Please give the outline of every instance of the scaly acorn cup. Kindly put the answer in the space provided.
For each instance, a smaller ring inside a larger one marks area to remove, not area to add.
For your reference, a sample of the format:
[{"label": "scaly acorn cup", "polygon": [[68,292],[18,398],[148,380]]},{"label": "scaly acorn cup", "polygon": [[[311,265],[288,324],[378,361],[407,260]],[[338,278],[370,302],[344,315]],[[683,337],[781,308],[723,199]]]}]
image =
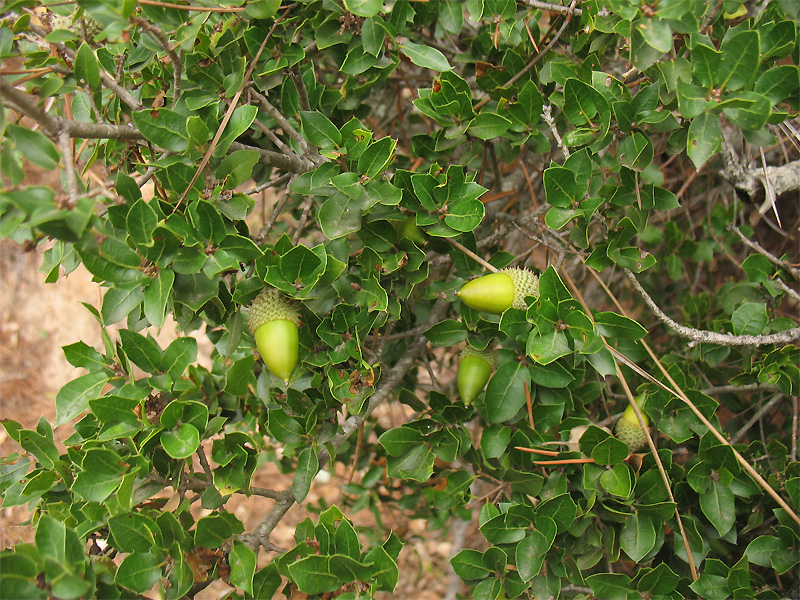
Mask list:
[{"label": "scaly acorn cup", "polygon": [[300,323],[300,314],[298,309],[284,296],[277,290],[269,288],[262,291],[255,299],[247,310],[247,322],[262,359],[270,372],[287,384],[298,362],[299,344],[298,327]]},{"label": "scaly acorn cup", "polygon": [[[627,444],[631,452],[635,452],[647,444],[647,437],[637,418],[634,408],[629,404],[615,426],[614,433],[616,438]],[[635,400],[641,411],[645,426],[648,426],[650,421],[648,416],[643,412],[643,396],[638,396]]]},{"label": "scaly acorn cup", "polygon": [[462,351],[459,365],[457,379],[459,394],[463,401],[468,405],[473,401],[484,388],[496,366],[496,352],[492,349],[478,350],[468,346]]},{"label": "scaly acorn cup", "polygon": [[507,268],[495,273],[480,277],[466,283],[457,293],[460,299],[468,306],[476,310],[493,314],[500,314],[512,307],[525,310],[525,296],[539,296],[539,284],[538,277],[530,271],[520,268]]}]

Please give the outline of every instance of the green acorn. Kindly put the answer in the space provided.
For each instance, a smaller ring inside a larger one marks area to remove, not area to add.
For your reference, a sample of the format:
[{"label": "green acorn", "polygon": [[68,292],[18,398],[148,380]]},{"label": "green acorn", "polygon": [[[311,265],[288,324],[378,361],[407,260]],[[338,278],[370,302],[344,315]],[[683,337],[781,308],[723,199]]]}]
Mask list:
[{"label": "green acorn", "polygon": [[520,268],[507,268],[495,273],[480,277],[466,283],[457,293],[460,299],[468,306],[473,309],[493,314],[500,314],[509,308],[525,309],[526,305],[524,300],[526,296],[539,296],[539,286],[538,277],[529,270]]},{"label": "green acorn", "polygon": [[247,322],[262,359],[270,372],[288,384],[298,361],[299,345],[298,327],[300,323],[300,314],[298,309],[284,296],[277,290],[269,288],[262,291],[255,299],[247,310]]},{"label": "green acorn", "polygon": [[[647,438],[645,433],[638,420],[633,406],[629,404],[615,426],[614,433],[618,440],[625,442],[628,445],[630,452],[634,452],[647,445]],[[644,400],[644,396],[640,395],[635,400],[641,411],[645,426],[649,425],[650,419],[643,410]]]},{"label": "green acorn", "polygon": [[427,234],[417,225],[415,216],[411,215],[406,218],[406,220],[399,224],[397,231],[400,239],[407,238],[414,242],[418,246],[424,245],[427,240]]},{"label": "green acorn", "polygon": [[484,388],[496,366],[496,352],[492,349],[478,350],[468,345],[462,352],[459,364],[457,379],[459,394],[463,401],[468,405],[473,401]]}]

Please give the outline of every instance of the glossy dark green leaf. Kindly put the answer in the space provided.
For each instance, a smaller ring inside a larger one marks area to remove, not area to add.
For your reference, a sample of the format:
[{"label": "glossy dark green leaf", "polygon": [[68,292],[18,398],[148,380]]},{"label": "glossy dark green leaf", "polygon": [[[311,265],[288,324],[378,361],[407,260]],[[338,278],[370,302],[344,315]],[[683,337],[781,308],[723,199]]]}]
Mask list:
[{"label": "glossy dark green leaf", "polygon": [[745,302],[734,311],[731,317],[732,330],[735,335],[758,335],[763,334],[769,320],[766,304],[759,302]]},{"label": "glossy dark green leaf", "polygon": [[300,114],[303,132],[308,141],[321,148],[326,148],[332,146],[338,146],[342,143],[341,133],[326,116],[316,111],[302,111]]},{"label": "glossy dark green leaf", "polygon": [[179,459],[184,459],[189,457],[196,451],[199,446],[200,440],[200,435],[197,429],[192,425],[188,423],[183,423],[175,430],[162,432],[160,439],[161,444],[164,449],[172,458]]},{"label": "glossy dark green leaf", "polygon": [[618,150],[618,156],[620,163],[631,169],[638,171],[643,170],[652,163],[654,150],[652,143],[648,137],[639,131],[636,131],[627,136],[619,143]]},{"label": "glossy dark green leaf", "polygon": [[185,117],[171,110],[162,108],[150,111],[146,110],[132,113],[133,122],[147,140],[160,147],[178,153],[183,152],[189,147],[189,142]]},{"label": "glossy dark green leaf", "polygon": [[383,5],[381,0],[344,0],[345,7],[352,13],[361,17],[372,17],[378,14]]},{"label": "glossy dark green leaf", "polygon": [[486,458],[500,458],[505,452],[511,439],[511,429],[502,425],[493,425],[482,432],[480,446],[483,453]]},{"label": "glossy dark green leaf", "polygon": [[82,470],[76,477],[71,490],[80,497],[89,502],[103,502],[122,484],[122,476],[128,471],[128,464],[115,452],[109,449],[99,448],[93,448],[87,451],[82,463]]},{"label": "glossy dark green leaf", "polygon": [[554,330],[545,334],[538,335],[534,333],[528,337],[526,352],[533,360],[542,365],[547,365],[553,362],[559,358],[572,352],[567,337],[563,331]]},{"label": "glossy dark green leaf", "polygon": [[110,518],[108,524],[113,540],[114,545],[120,552],[133,553],[143,553],[151,549],[158,543],[161,533],[160,529],[155,521],[144,515],[137,513],[124,513]]},{"label": "glossy dark green leaf", "polygon": [[577,513],[577,506],[569,493],[564,493],[548,499],[541,503],[536,510],[536,519],[537,527],[540,518],[547,517],[553,520],[559,533],[564,532],[572,526],[575,520]]},{"label": "glossy dark green leaf", "polygon": [[660,563],[638,579],[637,590],[641,592],[649,591],[654,594],[661,595],[666,595],[675,590],[680,578],[666,563]]},{"label": "glossy dark green leaf", "polygon": [[307,495],[313,481],[316,476],[319,469],[319,462],[316,450],[312,445],[303,449],[298,457],[297,469],[294,476],[293,481],[292,488],[294,495],[298,502],[302,502]]},{"label": "glossy dark green leaf", "polygon": [[55,426],[60,426],[70,421],[89,408],[89,400],[98,398],[110,377],[103,372],[93,372],[72,380],[59,390],[55,398],[56,416]]},{"label": "glossy dark green leaf", "polygon": [[248,150],[238,150],[231,153],[224,158],[217,169],[216,176],[219,179],[225,179],[225,189],[232,189],[245,183],[250,177],[254,167],[259,160],[259,156],[257,152]]},{"label": "glossy dark green leaf", "polygon": [[702,597],[711,600],[721,600],[730,597],[730,593],[726,578],[721,576],[707,573],[701,573],[698,579],[690,584],[690,588]]},{"label": "glossy dark green leaf", "polygon": [[359,158],[358,163],[358,169],[361,174],[369,179],[373,179],[382,173],[390,163],[394,155],[397,145],[397,141],[387,136],[375,141],[366,148]]},{"label": "glossy dark green leaf", "polygon": [[135,552],[125,557],[116,572],[115,581],[120,587],[142,594],[150,590],[159,580],[162,574],[161,567],[163,562],[158,556],[151,552]]},{"label": "glossy dark green leaf", "polygon": [[231,549],[228,558],[231,569],[230,574],[230,583],[240,589],[250,594],[253,594],[253,581],[257,564],[257,559],[255,554],[250,548],[240,541],[235,541]]},{"label": "glossy dark green leaf", "polygon": [[233,514],[226,512],[215,513],[197,520],[194,538],[195,545],[207,548],[217,548],[229,540],[232,536],[241,534],[244,530],[242,523]]},{"label": "glossy dark green leaf", "polygon": [[168,301],[171,293],[175,278],[175,274],[172,270],[166,269],[162,269],[158,273],[150,282],[144,291],[143,298],[143,309],[145,316],[152,325],[159,328],[163,325],[165,319]]},{"label": "glossy dark green leaf", "polygon": [[622,528],[619,539],[621,549],[635,562],[639,562],[652,551],[656,543],[656,535],[655,526],[652,518],[636,514],[632,514],[626,520]]},{"label": "glossy dark green leaf", "polygon": [[753,80],[757,72],[760,59],[760,44],[758,32],[745,30],[726,39],[722,46],[722,56],[714,78],[715,87],[732,91],[746,88]]},{"label": "glossy dark green leaf", "polygon": [[508,130],[511,125],[510,120],[496,113],[486,112],[482,112],[477,115],[468,128],[469,134],[483,140],[490,140],[501,136]]},{"label": "glossy dark green leaf", "polygon": [[238,106],[235,110],[234,110],[228,123],[213,153],[213,157],[221,157],[225,155],[233,142],[248,130],[252,124],[258,112],[258,107],[250,105]]},{"label": "glossy dark green leaf", "polygon": [[760,130],[767,122],[771,114],[771,101],[765,96],[752,92],[743,92],[736,94],[732,94],[720,104],[726,117],[736,126],[744,130]]},{"label": "glossy dark green leaf", "polygon": [[451,319],[447,319],[438,323],[424,332],[423,333],[431,343],[437,346],[452,346],[464,341],[467,337],[467,330],[462,322]]},{"label": "glossy dark green leaf", "polygon": [[484,564],[482,553],[472,549],[464,548],[450,560],[450,562],[456,574],[464,580],[472,580],[481,579],[488,575],[489,571]]},{"label": "glossy dark green leaf", "polygon": [[577,200],[577,187],[574,173],[568,169],[561,167],[550,167],[544,171],[543,181],[548,202],[554,206],[564,208],[571,208],[574,201]]},{"label": "glossy dark green leaf", "polygon": [[523,365],[511,362],[499,366],[487,387],[485,394],[485,401],[488,420],[490,424],[501,423],[512,419],[525,404],[525,384],[530,390],[530,375]]},{"label": "glossy dark green leaf", "polygon": [[399,569],[396,560],[381,546],[375,546],[366,555],[364,559],[366,563],[372,563],[372,576],[373,580],[379,589],[390,593],[394,591],[399,580]]},{"label": "glossy dark green leaf", "polygon": [[720,148],[722,137],[721,130],[718,117],[710,113],[705,112],[693,119],[689,127],[689,131],[687,141],[687,153],[698,170]]},{"label": "glossy dark green leaf", "polygon": [[449,64],[446,57],[438,49],[408,41],[404,41],[399,46],[400,51],[413,63],[418,66],[441,72],[451,71],[452,67]]},{"label": "glossy dark green leaf", "polygon": [[318,219],[323,232],[329,239],[334,240],[355,232],[361,228],[361,209],[358,202],[349,198],[341,193],[337,193],[326,200],[319,210]]},{"label": "glossy dark green leaf", "polygon": [[535,528],[522,540],[518,543],[515,551],[516,565],[521,579],[526,582],[530,580],[540,572],[544,563],[546,556],[552,545],[557,532],[557,525],[550,517],[537,515],[535,521]]},{"label": "glossy dark green leaf", "polygon": [[597,597],[609,600],[627,600],[627,599],[633,588],[630,578],[626,575],[617,573],[598,573],[586,577],[586,583],[590,586]]},{"label": "glossy dark green leaf", "polygon": [[588,125],[593,126],[603,112],[610,112],[608,104],[601,94],[579,79],[571,78],[566,81],[564,92],[565,100],[564,111],[565,115],[573,125],[580,126]]},{"label": "glossy dark green leaf", "polygon": [[712,476],[709,487],[700,496],[700,506],[704,514],[714,526],[721,536],[725,535],[731,528],[735,520],[736,515],[735,510],[733,493],[728,485],[722,483],[719,479]]},{"label": "glossy dark green leaf", "polygon": [[410,479],[421,482],[427,482],[433,472],[435,455],[427,445],[421,444],[411,449],[401,456],[394,457],[390,457],[388,461],[388,476],[403,479]]},{"label": "glossy dark green leaf", "polygon": [[95,91],[99,91],[101,84],[100,69],[93,49],[89,43],[82,42],[75,55],[74,64],[74,70],[76,78],[80,81],[88,85],[91,90]]},{"label": "glossy dark green leaf", "polygon": [[800,86],[800,74],[796,65],[783,65],[775,66],[761,73],[755,83],[754,91],[757,93],[767,97],[772,104],[778,104],[788,98],[796,95],[797,91]]},{"label": "glossy dark green leaf", "polygon": [[625,463],[617,463],[610,469],[604,471],[600,478],[600,482],[602,486],[609,494],[623,498],[627,498],[630,494],[632,487],[632,479],[630,470]]},{"label": "glossy dark green leaf", "polygon": [[149,373],[154,374],[160,370],[162,365],[162,352],[156,341],[150,336],[144,336],[133,331],[124,329],[120,331],[120,339],[123,348],[128,358],[135,364],[143,370]]}]

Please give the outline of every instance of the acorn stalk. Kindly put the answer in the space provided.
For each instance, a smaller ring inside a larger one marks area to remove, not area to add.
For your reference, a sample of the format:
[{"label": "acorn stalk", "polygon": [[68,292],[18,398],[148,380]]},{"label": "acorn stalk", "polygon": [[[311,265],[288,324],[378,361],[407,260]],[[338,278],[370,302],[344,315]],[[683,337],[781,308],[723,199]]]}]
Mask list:
[{"label": "acorn stalk", "polygon": [[496,354],[494,350],[478,350],[468,346],[462,351],[458,369],[457,381],[460,398],[468,405],[478,396],[485,386],[496,366]]},{"label": "acorn stalk", "polygon": [[539,282],[537,276],[529,270],[520,268],[507,268],[495,273],[477,278],[466,283],[457,293],[460,299],[468,306],[476,310],[493,314],[500,314],[509,308],[526,309],[525,297],[530,296],[539,297]]},{"label": "acorn stalk", "polygon": [[[629,404],[616,424],[614,431],[615,437],[628,445],[630,452],[634,452],[644,447],[647,443],[647,436],[638,419],[633,406]],[[643,409],[645,397],[643,394],[634,399],[642,414],[642,418],[645,426],[649,426],[650,421]]]},{"label": "acorn stalk", "polygon": [[247,311],[248,326],[255,339],[259,353],[269,371],[287,384],[298,362],[300,313],[293,303],[278,291],[270,288],[262,291],[251,304]]}]

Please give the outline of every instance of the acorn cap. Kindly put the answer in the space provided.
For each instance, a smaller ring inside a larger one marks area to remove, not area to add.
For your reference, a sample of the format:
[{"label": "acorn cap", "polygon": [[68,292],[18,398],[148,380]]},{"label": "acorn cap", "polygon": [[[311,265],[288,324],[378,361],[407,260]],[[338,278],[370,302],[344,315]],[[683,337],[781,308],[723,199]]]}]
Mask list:
[{"label": "acorn cap", "polygon": [[633,423],[622,416],[615,425],[614,434],[617,439],[624,442],[628,445],[630,452],[634,452],[647,445],[647,438],[645,433],[638,421]]},{"label": "acorn cap", "polygon": [[268,321],[279,320],[287,320],[292,322],[299,327],[300,323],[300,313],[297,307],[279,291],[273,288],[265,288],[253,301],[250,306],[246,309],[246,316],[248,327],[253,335],[259,327]]},{"label": "acorn cap", "polygon": [[510,267],[499,272],[509,274],[514,284],[514,298],[512,303],[512,307],[523,310],[526,309],[525,297],[530,296],[539,297],[539,278],[532,272],[524,268]]},{"label": "acorn cap", "polygon": [[497,354],[495,349],[491,348],[480,350],[473,347],[468,344],[462,351],[459,358],[463,359],[469,356],[474,356],[482,359],[488,363],[492,370],[495,370],[497,365]]}]

